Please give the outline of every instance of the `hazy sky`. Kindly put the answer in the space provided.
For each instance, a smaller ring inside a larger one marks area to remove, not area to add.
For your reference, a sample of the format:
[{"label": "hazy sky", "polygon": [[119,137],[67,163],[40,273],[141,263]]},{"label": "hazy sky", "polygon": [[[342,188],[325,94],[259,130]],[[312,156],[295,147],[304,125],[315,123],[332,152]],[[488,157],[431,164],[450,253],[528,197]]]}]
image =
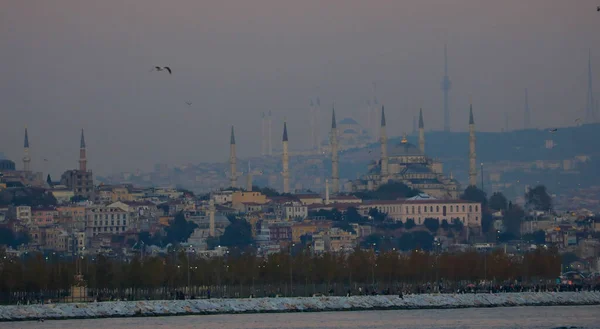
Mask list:
[{"label": "hazy sky", "polygon": [[[231,1],[173,0],[113,0],[93,1],[71,0],[2,0],[0,15],[0,118],[0,150],[21,165],[23,129],[29,127],[33,169],[57,173],[77,166],[80,128],[85,128],[88,148],[89,167],[99,174],[153,167],[154,163],[180,164],[227,160],[230,125],[235,125],[240,157],[260,153],[261,111],[273,110],[274,145],[278,145],[283,119],[287,117],[291,150],[308,146],[308,99],[319,95],[323,106],[322,137],[326,137],[330,104],[335,101],[339,119],[350,115],[365,124],[365,100],[372,96],[372,82],[376,80],[378,97],[386,106],[389,135],[398,135],[411,130],[413,116],[422,105],[427,129],[442,129],[442,108],[443,44],[448,43],[452,130],[466,130],[468,99],[472,95],[478,130],[501,130],[506,112],[512,117],[510,127],[522,128],[524,88],[529,88],[533,124],[539,127],[569,125],[583,113],[587,88],[587,55],[591,47],[596,92],[600,89],[600,13],[596,13],[597,0],[368,0],[247,0]],[[174,74],[148,71],[155,65],[171,65]]]}]

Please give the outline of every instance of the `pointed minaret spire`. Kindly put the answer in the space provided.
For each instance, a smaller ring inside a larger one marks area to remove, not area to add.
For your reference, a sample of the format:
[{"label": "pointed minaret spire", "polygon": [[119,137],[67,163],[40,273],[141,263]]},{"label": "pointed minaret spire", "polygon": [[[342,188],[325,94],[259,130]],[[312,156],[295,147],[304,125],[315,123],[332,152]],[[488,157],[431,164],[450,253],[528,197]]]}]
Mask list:
[{"label": "pointed minaret spire", "polygon": [[284,120],[284,128],[282,142],[282,163],[283,171],[282,169],[283,183],[283,193],[290,193],[289,176],[289,163],[288,142],[287,124]]},{"label": "pointed minaret spire", "polygon": [[595,110],[596,102],[594,101],[593,92],[592,76],[591,57],[591,49],[589,49],[588,62],[588,88],[586,104],[586,119],[587,123],[592,123],[596,121],[596,115]]},{"label": "pointed minaret spire", "polygon": [[422,154],[425,154],[425,142],[424,123],[422,109],[420,109],[419,112],[419,127],[418,125],[419,131],[419,149]]},{"label": "pointed minaret spire", "polygon": [[441,88],[443,92],[444,96],[444,131],[449,132],[450,130],[450,124],[449,101],[449,92],[451,88],[451,82],[448,75],[447,49],[447,45],[445,43],[444,48],[444,76],[441,83]]},{"label": "pointed minaret spire", "polygon": [[236,155],[236,145],[234,132],[234,128],[235,127],[231,126],[230,145],[230,160],[229,158],[230,166],[230,187],[235,188],[237,184],[237,179],[238,177],[236,167],[237,162]]},{"label": "pointed minaret spire", "polygon": [[385,115],[384,106],[382,106],[381,111],[381,119],[380,134],[381,156],[380,160],[381,164],[380,176],[381,184],[387,183],[388,179],[388,166],[387,143],[387,138],[385,122]]},{"label": "pointed minaret spire", "polygon": [[475,145],[476,141],[475,132],[475,124],[474,120],[472,107],[472,103],[470,104],[469,119],[469,186],[476,186],[477,173],[476,158],[476,149]]},{"label": "pointed minaret spire", "polygon": [[87,171],[87,165],[86,150],[86,146],[84,134],[84,130],[82,129],[81,128],[80,145],[80,153],[79,166],[79,170],[83,172]]},{"label": "pointed minaret spire", "polygon": [[31,159],[29,153],[29,143],[28,132],[27,128],[25,128],[24,141],[24,156],[22,160],[23,162],[23,170],[27,172],[30,171],[30,165]]},{"label": "pointed minaret spire", "polygon": [[284,127],[282,141],[288,141],[287,125],[285,121],[284,123]]},{"label": "pointed minaret spire", "polygon": [[27,128],[25,128],[24,143],[24,148],[29,148],[29,143],[28,132]]},{"label": "pointed minaret spire", "polygon": [[332,119],[330,137],[331,154],[332,168],[332,192],[335,194],[339,193],[339,164],[337,127],[335,115],[335,109],[332,105]]},{"label": "pointed minaret spire", "polygon": [[337,128],[337,126],[335,114],[335,109],[333,105],[332,108],[332,116],[331,127],[332,129]]}]

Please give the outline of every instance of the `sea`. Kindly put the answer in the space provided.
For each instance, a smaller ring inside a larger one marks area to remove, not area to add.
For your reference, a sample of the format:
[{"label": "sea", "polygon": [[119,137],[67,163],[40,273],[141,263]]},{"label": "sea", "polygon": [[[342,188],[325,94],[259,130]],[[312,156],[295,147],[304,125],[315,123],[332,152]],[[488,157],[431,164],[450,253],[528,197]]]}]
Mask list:
[{"label": "sea", "polygon": [[183,316],[70,320],[47,320],[43,322],[33,321],[0,323],[1,329],[38,329],[42,328],[77,329],[126,329],[165,328],[189,329],[193,328],[234,329],[292,328],[299,329],[319,328],[336,329],[340,328],[351,329],[375,328],[380,329],[423,328],[484,328],[488,329],[503,328],[538,328],[542,329],[569,328],[600,328],[600,306],[546,306],[540,307],[475,308],[461,309],[365,311],[294,313],[216,315]]}]

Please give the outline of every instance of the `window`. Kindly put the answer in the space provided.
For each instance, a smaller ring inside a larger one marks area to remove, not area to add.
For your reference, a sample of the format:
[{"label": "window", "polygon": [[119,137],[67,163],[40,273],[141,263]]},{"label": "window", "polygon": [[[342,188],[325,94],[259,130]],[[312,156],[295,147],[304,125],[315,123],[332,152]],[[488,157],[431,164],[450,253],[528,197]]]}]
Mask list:
[{"label": "window", "polygon": [[111,219],[114,220],[115,218],[114,219],[114,214],[111,214]]},{"label": "window", "polygon": [[464,213],[465,209],[465,205],[462,205],[462,210]]},{"label": "window", "polygon": [[447,210],[446,206],[443,206],[442,210],[443,208],[443,216],[446,216],[446,210]]},{"label": "window", "polygon": [[427,207],[425,205],[424,210],[425,214],[427,211]]},{"label": "window", "polygon": [[439,206],[436,206],[436,212],[439,212]]},{"label": "window", "polygon": [[430,212],[433,212],[433,206],[430,206]]},{"label": "window", "polygon": [[126,214],[123,214],[122,218],[125,219],[126,219]]},{"label": "window", "polygon": [[469,212],[472,212],[472,206],[469,206]]},{"label": "window", "polygon": [[450,208],[450,212],[453,212],[453,207],[451,204]]},{"label": "window", "polygon": [[475,206],[475,211],[478,211],[478,205]]}]

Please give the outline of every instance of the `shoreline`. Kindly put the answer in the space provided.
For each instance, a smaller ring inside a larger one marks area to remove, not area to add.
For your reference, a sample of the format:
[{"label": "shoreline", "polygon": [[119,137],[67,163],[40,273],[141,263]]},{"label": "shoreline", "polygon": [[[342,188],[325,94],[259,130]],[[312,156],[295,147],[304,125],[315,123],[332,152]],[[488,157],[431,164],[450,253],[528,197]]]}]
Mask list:
[{"label": "shoreline", "polygon": [[393,310],[438,309],[487,308],[495,307],[600,305],[600,292],[529,292],[527,293],[433,294],[407,295],[400,299],[397,295],[334,297],[296,297],[229,299],[161,300],[47,304],[0,306],[0,322],[49,320],[88,319],[111,318],[198,315],[277,313]]}]

